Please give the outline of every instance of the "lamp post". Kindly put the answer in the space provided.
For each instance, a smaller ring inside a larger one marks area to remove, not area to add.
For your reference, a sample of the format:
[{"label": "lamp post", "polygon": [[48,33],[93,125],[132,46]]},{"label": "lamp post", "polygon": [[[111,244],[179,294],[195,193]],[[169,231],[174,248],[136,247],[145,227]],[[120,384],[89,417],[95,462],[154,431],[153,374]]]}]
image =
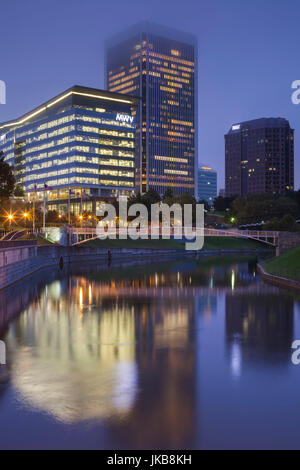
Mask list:
[{"label": "lamp post", "polygon": [[23,215],[25,222],[25,228],[27,228],[27,224],[28,214],[27,212],[24,212]]},{"label": "lamp post", "polygon": [[12,214],[11,213],[8,215],[9,227],[11,230],[11,225],[14,218]]}]

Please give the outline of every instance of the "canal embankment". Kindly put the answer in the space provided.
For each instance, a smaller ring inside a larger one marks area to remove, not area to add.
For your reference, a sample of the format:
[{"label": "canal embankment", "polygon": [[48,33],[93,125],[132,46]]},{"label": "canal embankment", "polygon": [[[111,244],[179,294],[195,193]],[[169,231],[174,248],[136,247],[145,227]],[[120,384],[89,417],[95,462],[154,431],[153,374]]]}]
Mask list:
[{"label": "canal embankment", "polygon": [[263,263],[259,264],[258,268],[260,273],[262,277],[265,281],[284,288],[295,289],[300,290],[300,247],[297,247],[275,258],[268,260]]},{"label": "canal embankment", "polygon": [[[0,289],[7,287],[24,278],[44,268],[55,266],[64,266],[75,263],[88,263],[95,262],[107,265],[114,261],[135,261],[148,260],[159,261],[163,259],[174,258],[192,258],[204,256],[219,256],[241,254],[257,254],[266,252],[261,244],[250,245],[246,243],[243,248],[240,241],[238,245],[225,248],[218,247],[213,249],[205,248],[199,252],[185,250],[182,244],[178,246],[171,244],[169,250],[166,243],[157,243],[153,245],[152,240],[149,240],[149,244],[147,249],[147,244],[135,245],[129,244],[119,248],[117,244],[109,245],[96,245],[92,243],[77,246],[67,247],[55,245],[49,245],[39,246],[36,240],[26,240],[15,242],[5,242],[0,245]],[[166,240],[161,240],[161,242],[166,242]]]}]

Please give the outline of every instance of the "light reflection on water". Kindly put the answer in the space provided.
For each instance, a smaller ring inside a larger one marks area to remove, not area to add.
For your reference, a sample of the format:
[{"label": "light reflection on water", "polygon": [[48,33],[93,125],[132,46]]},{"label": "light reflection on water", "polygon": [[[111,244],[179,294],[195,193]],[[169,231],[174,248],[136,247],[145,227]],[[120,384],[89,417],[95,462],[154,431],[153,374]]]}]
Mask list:
[{"label": "light reflection on water", "polygon": [[[199,261],[171,261],[163,264],[128,267],[112,267],[108,270],[91,266],[72,268],[72,272],[46,272],[0,294],[2,339],[6,341],[8,353],[8,366],[2,372],[2,385],[0,389],[0,448],[203,448],[272,447],[280,437],[274,431],[274,423],[284,428],[278,447],[293,447],[292,433],[297,395],[292,393],[291,383],[300,383],[300,374],[290,361],[292,340],[299,330],[299,306],[293,295],[262,283],[256,273],[256,260],[216,258]],[[284,416],[281,412],[283,400],[288,400]],[[31,431],[22,434],[22,426]],[[269,416],[269,423],[262,414]]]}]

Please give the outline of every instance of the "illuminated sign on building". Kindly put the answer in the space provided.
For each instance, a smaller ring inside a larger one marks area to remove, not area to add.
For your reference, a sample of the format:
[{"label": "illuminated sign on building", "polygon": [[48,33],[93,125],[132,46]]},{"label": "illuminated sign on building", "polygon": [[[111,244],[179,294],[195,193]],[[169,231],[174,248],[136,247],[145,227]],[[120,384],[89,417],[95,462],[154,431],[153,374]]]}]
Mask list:
[{"label": "illuminated sign on building", "polygon": [[241,126],[242,125],[233,125],[232,128],[233,132],[235,130],[240,130]]},{"label": "illuminated sign on building", "polygon": [[118,113],[116,117],[117,122],[118,121],[125,122],[129,123],[128,122],[132,124],[134,120],[134,117],[127,115],[120,114]]}]

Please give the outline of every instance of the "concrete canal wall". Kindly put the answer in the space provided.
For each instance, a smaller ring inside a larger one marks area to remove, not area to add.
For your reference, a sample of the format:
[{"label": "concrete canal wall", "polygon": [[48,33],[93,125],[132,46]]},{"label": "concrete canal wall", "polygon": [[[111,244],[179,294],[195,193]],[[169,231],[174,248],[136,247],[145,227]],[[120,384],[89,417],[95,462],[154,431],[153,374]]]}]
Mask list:
[{"label": "concrete canal wall", "polygon": [[296,290],[300,290],[300,282],[285,278],[277,276],[272,275],[268,273],[267,273],[262,265],[258,265],[258,270],[263,280],[273,285],[287,289]]},{"label": "concrete canal wall", "polygon": [[[78,246],[73,247],[47,246],[37,246],[36,242],[29,241],[27,242],[8,242],[0,244],[0,290],[12,284],[45,267],[58,266],[64,266],[73,263],[85,263],[96,262],[106,265],[111,261],[135,261],[152,259],[155,262],[168,258],[183,258],[181,257],[195,258],[196,254],[194,251],[176,250],[158,250],[146,249],[142,250],[132,249],[107,249]],[[214,251],[201,251],[196,256],[221,256],[233,254],[246,254],[244,250],[218,250]],[[249,250],[246,253],[259,253],[259,250]]]},{"label": "concrete canal wall", "polygon": [[194,252],[186,252],[182,250],[149,250],[111,249],[109,254],[107,249],[103,249],[83,247],[40,246],[27,244],[22,246],[16,246],[13,242],[9,242],[8,247],[0,245],[0,290],[12,284],[45,267],[58,266],[64,266],[73,263],[83,263],[98,262],[106,265],[110,261],[135,260],[148,259],[159,260],[162,258],[170,257],[195,256]]}]

